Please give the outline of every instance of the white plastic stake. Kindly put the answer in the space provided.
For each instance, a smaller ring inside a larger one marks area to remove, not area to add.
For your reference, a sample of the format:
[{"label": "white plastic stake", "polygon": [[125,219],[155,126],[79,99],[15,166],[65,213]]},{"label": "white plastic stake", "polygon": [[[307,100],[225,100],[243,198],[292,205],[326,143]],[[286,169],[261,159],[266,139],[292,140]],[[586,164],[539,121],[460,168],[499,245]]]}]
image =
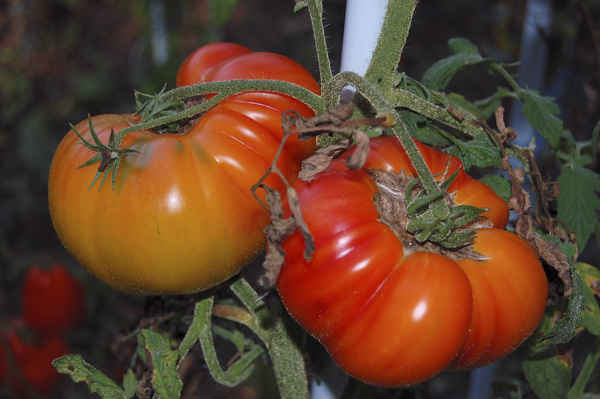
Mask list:
[{"label": "white plastic stake", "polygon": [[366,71],[378,38],[386,11],[388,0],[347,0],[341,62],[341,71],[351,71],[363,76]]},{"label": "white plastic stake", "polygon": [[[343,40],[341,62],[341,71],[351,71],[363,76],[367,69],[380,33],[387,6],[388,0],[347,0],[345,20]],[[354,92],[354,88],[348,87],[344,89],[349,93],[343,95],[344,99],[350,99]]]}]

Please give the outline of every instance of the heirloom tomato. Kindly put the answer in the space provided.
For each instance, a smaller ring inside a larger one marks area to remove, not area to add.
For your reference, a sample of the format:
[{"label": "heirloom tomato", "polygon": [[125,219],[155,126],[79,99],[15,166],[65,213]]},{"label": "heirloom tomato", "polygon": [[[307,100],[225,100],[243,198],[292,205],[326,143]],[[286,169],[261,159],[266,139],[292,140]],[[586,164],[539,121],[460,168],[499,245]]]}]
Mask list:
[{"label": "heirloom tomato", "polygon": [[[134,131],[124,137],[121,147],[136,150],[123,156],[114,188],[109,186],[87,188],[97,172],[94,166],[77,168],[95,154],[83,145],[73,130],[59,144],[51,166],[49,184],[49,200],[51,216],[59,238],[76,259],[97,277],[116,289],[135,294],[160,294],[196,292],[213,286],[231,277],[263,249],[265,241],[263,231],[270,217],[251,193],[251,186],[259,180],[271,164],[282,138],[281,113],[292,108],[307,118],[315,115],[310,108],[296,99],[278,93],[249,92],[229,97],[200,116],[187,132],[158,134],[149,130]],[[199,48],[183,63],[177,77],[177,85],[237,79],[272,79],[292,82],[316,93],[320,91],[318,84],[309,72],[292,60],[277,54],[251,51],[241,46],[225,43],[216,43]],[[315,141],[303,142],[288,140],[277,165],[289,180],[296,176],[302,160],[314,151]],[[116,132],[138,123],[138,119],[130,115],[101,115],[90,118],[99,139],[106,144],[112,130]],[[88,140],[92,140],[87,119],[74,127]],[[267,183],[283,191],[283,184],[273,177]]]},{"label": "heirloom tomato", "polygon": [[25,276],[21,290],[21,302],[24,320],[40,336],[56,335],[65,333],[75,328],[83,321],[86,306],[85,295],[81,283],[71,275],[64,265],[55,262],[49,269],[45,270],[36,265],[31,266]]},{"label": "heirloom tomato", "polygon": [[431,243],[420,244],[386,224],[374,201],[379,188],[370,174],[376,169],[411,175],[416,174],[396,137],[372,138],[365,169],[350,171],[339,157],[310,182],[298,180],[294,183],[303,217],[314,239],[315,251],[310,260],[305,259],[303,235],[297,230],[282,242],[285,258],[276,285],[286,309],[300,325],[322,343],[340,367],[352,376],[371,384],[389,387],[410,385],[427,379],[447,368],[474,368],[494,362],[511,352],[534,331],[542,316],[547,298],[547,279],[536,253],[524,240],[504,229],[508,216],[508,206],[490,188],[466,175],[458,158],[416,143],[424,159],[438,179],[458,173],[448,190],[455,203],[487,208],[483,215],[490,219],[476,231],[474,242],[462,250],[443,250]]},{"label": "heirloom tomato", "polygon": [[43,337],[38,341],[25,339],[22,335],[24,325],[15,329],[15,322],[4,331],[0,330],[0,383],[10,385],[17,395],[17,398],[24,397],[28,389],[24,386],[27,384],[39,394],[46,395],[50,393],[64,376],[58,373],[52,365],[52,361],[59,357],[69,353],[70,349],[66,341],[60,336]]}]

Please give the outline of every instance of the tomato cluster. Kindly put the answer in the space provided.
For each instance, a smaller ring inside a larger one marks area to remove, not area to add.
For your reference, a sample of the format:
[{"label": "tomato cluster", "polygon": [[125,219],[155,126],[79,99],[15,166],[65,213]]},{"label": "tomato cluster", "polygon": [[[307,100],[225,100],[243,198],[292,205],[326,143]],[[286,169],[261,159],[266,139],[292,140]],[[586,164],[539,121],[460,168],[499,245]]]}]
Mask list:
[{"label": "tomato cluster", "polygon": [[36,393],[46,395],[53,390],[62,377],[51,364],[53,360],[71,351],[64,335],[79,326],[85,315],[85,295],[81,285],[61,263],[55,263],[47,269],[43,269],[36,265],[31,266],[26,273],[21,289],[21,302],[23,314],[21,318],[11,320],[6,327],[0,330],[0,382],[10,385],[17,397],[26,397],[32,390]]},{"label": "tomato cluster", "polygon": [[[114,288],[133,294],[164,294],[197,292],[213,286],[231,277],[261,252],[265,244],[263,230],[269,222],[269,215],[253,197],[250,189],[265,172],[274,158],[282,138],[281,113],[292,109],[307,117],[315,115],[309,107],[296,99],[281,94],[266,92],[246,92],[228,98],[204,113],[185,134],[169,133],[159,134],[149,130],[139,130],[125,136],[121,147],[136,150],[123,156],[114,188],[108,187],[87,189],[97,172],[96,167],[77,168],[96,154],[85,147],[73,129],[64,137],[54,156],[49,177],[49,207],[55,230],[70,253],[93,274]],[[320,92],[319,85],[308,71],[291,59],[273,53],[253,52],[242,46],[226,43],[214,43],[197,49],[181,64],[176,81],[178,86],[238,79],[271,79],[294,83],[316,93]],[[296,176],[302,160],[315,150],[315,141],[301,142],[294,138],[287,143],[279,159],[278,167],[289,180]],[[98,115],[90,120],[101,142],[107,143],[112,131],[116,133],[139,122],[133,115]],[[74,127],[85,139],[93,141],[87,119]],[[278,178],[272,178],[266,183],[284,192],[284,186]]]},{"label": "tomato cluster", "polygon": [[[446,368],[465,369],[484,366],[506,356],[532,334],[542,317],[547,299],[547,278],[536,253],[523,239],[505,230],[509,214],[508,206],[489,187],[467,175],[456,157],[416,143],[433,176],[456,176],[447,190],[456,204],[487,208],[483,214],[492,226],[478,229],[470,251],[472,256],[461,256],[459,251],[436,252],[432,246],[421,246],[415,241],[401,239],[383,220],[373,200],[378,188],[366,170],[350,171],[339,158],[310,182],[297,180],[294,186],[298,194],[302,215],[314,239],[315,253],[309,261],[302,255],[306,245],[299,230],[281,243],[286,258],[277,281],[277,289],[286,308],[302,327],[324,345],[341,368],[356,378],[379,386],[404,386],[428,379]],[[412,175],[416,173],[404,150],[395,137],[382,137],[370,140],[370,152],[365,167]]]}]

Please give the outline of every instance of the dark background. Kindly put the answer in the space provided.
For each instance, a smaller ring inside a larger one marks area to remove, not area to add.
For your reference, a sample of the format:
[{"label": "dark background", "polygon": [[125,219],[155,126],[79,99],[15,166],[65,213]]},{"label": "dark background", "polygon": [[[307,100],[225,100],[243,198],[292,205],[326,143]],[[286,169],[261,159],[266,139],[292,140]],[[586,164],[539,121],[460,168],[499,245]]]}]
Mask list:
[{"label": "dark background", "polygon": [[[86,325],[71,337],[74,348],[94,364],[110,369],[107,352],[116,331],[131,324],[142,313],[145,299],[121,294],[98,282],[73,261],[54,234],[47,206],[47,183],[49,167],[55,149],[71,123],[75,124],[90,114],[133,112],[134,104],[133,89],[151,93],[173,85],[177,68],[186,56],[197,47],[213,41],[233,41],[255,50],[281,53],[298,61],[316,75],[317,68],[307,12],[292,14],[293,0],[240,0],[229,19],[212,18],[205,0],[149,0],[130,2],[115,0],[0,0],[0,318],[19,315],[19,285],[23,274],[32,263],[46,265],[53,261],[61,261],[83,281],[87,290],[89,311]],[[543,32],[550,49],[545,86],[557,99],[565,125],[579,140],[589,139],[594,125],[600,118],[600,2],[596,0],[570,1],[556,0],[551,30]],[[513,0],[449,0],[423,1],[418,6],[401,67],[408,75],[418,79],[433,62],[450,54],[446,41],[453,37],[466,37],[478,45],[483,54],[508,62],[518,61],[525,1]],[[339,66],[345,4],[343,0],[325,0],[326,27],[334,70]],[[472,99],[488,96],[498,82],[481,70],[461,74],[450,86]],[[167,57],[158,60],[152,38],[157,26],[165,28],[160,38],[166,40]],[[86,393],[85,386],[66,381],[56,398]],[[157,5],[163,5],[163,14],[153,17]],[[595,241],[589,245],[591,254],[597,254]]]}]

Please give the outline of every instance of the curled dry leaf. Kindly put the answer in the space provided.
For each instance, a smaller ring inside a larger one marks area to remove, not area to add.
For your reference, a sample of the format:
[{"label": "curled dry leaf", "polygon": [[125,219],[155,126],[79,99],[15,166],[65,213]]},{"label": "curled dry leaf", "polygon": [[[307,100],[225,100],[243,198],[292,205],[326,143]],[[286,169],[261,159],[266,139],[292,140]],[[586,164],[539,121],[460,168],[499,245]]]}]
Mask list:
[{"label": "curled dry leaf", "polygon": [[152,384],[153,372],[149,370],[144,372],[141,379],[138,384],[136,388],[136,392],[137,398],[142,399],[150,399],[153,397],[154,391]]},{"label": "curled dry leaf", "polygon": [[462,122],[466,116],[466,113],[458,111],[454,107],[450,106],[447,109],[448,113],[459,122]]},{"label": "curled dry leaf", "polygon": [[[387,123],[389,118],[385,117],[350,121],[348,120],[352,115],[354,104],[342,102],[331,110],[324,114],[309,119],[305,119],[297,113],[291,111],[283,115],[283,123],[282,125],[286,135],[295,132],[301,140],[305,140],[314,137],[327,134],[331,135],[338,134],[353,138],[358,149],[347,159],[346,164],[349,169],[356,170],[363,167],[368,155],[369,147],[369,137],[365,132],[357,128],[361,126],[376,125]],[[326,163],[326,157],[320,157],[321,159],[312,159],[311,162],[315,162],[315,170]],[[345,150],[350,144],[349,140],[341,140],[332,146],[337,149],[338,144],[342,144],[346,143]],[[326,152],[320,153],[331,154],[331,149],[326,146]],[[308,177],[318,172],[310,172],[307,166]]]},{"label": "curled dry leaf", "polygon": [[555,269],[559,278],[564,282],[564,291],[563,296],[567,297],[572,294],[571,265],[566,255],[562,252],[557,244],[543,239],[535,233],[531,211],[531,205],[529,195],[521,185],[524,180],[522,173],[509,172],[511,180],[513,196],[510,201],[509,205],[518,215],[515,224],[515,230],[516,234],[528,241],[540,257],[550,266]]},{"label": "curled dry leaf", "polygon": [[516,131],[512,128],[506,126],[504,119],[504,108],[501,106],[496,109],[495,113],[495,117],[498,130],[501,136],[501,141],[504,143],[510,142],[516,139],[517,135]]},{"label": "curled dry leaf", "polygon": [[[517,213],[517,219],[515,223],[515,233],[528,242],[534,249],[540,258],[544,260],[548,265],[555,269],[564,286],[563,296],[568,297],[572,294],[573,288],[571,277],[571,264],[566,255],[562,252],[557,244],[543,239],[536,234],[534,229],[531,203],[529,195],[522,186],[525,180],[525,171],[518,167],[512,168],[510,165],[508,156],[504,148],[504,143],[489,126],[482,124],[488,132],[496,141],[502,153],[502,166],[507,173],[511,182],[512,196],[509,202],[509,206]],[[506,125],[504,121],[504,109],[500,107],[495,111],[496,124],[502,137],[505,138],[513,134],[514,130]],[[535,165],[535,162],[531,156],[529,162]],[[534,170],[538,167],[534,165]],[[550,230],[551,235],[554,232]]]},{"label": "curled dry leaf", "polygon": [[337,158],[342,153],[348,149],[351,144],[349,140],[345,140],[319,149],[311,156],[302,162],[301,170],[298,175],[299,179],[309,182],[313,180],[316,175],[326,169],[330,164],[332,159]]},{"label": "curled dry leaf", "polygon": [[351,132],[356,143],[356,150],[352,155],[348,157],[345,164],[348,168],[352,170],[356,170],[361,169],[364,165],[368,156],[369,152],[369,138],[367,134],[361,130],[353,129]]},{"label": "curled dry leaf", "polygon": [[267,186],[263,186],[266,192],[266,202],[270,209],[271,222],[265,230],[268,249],[263,266],[265,270],[265,274],[259,278],[258,284],[263,287],[272,287],[275,283],[285,259],[285,253],[281,247],[283,240],[289,236],[299,227],[305,239],[305,258],[310,259],[314,250],[314,242],[306,224],[303,219],[300,210],[299,201],[296,192],[292,187],[288,187],[287,192],[287,200],[292,214],[289,218],[285,218],[282,199],[278,191]]}]

